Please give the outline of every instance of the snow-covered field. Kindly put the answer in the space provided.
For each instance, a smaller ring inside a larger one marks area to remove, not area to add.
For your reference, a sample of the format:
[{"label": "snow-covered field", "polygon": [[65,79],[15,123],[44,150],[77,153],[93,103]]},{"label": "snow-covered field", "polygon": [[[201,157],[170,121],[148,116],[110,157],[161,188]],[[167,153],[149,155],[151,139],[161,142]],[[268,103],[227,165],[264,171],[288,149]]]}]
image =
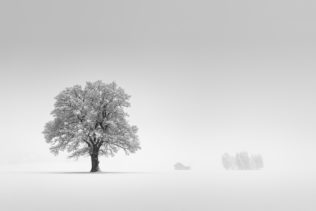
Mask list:
[{"label": "snow-covered field", "polygon": [[94,174],[75,172],[0,172],[0,211],[23,210],[24,211],[49,210],[56,211],[68,210],[84,211],[89,210],[128,211],[201,211],[240,211],[316,211],[316,178],[311,174],[297,173],[282,173],[259,171],[224,171],[212,172],[181,171],[159,172],[107,172]]}]

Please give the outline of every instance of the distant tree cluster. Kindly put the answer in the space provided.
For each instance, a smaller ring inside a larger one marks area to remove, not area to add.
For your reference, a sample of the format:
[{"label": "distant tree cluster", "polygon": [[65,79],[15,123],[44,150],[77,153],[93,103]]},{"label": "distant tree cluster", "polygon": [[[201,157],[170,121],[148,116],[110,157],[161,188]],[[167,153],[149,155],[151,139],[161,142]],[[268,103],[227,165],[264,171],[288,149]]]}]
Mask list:
[{"label": "distant tree cluster", "polygon": [[225,169],[230,170],[255,170],[263,168],[263,160],[261,155],[250,155],[246,152],[239,152],[241,153],[236,153],[236,155],[234,156],[230,155],[227,153],[225,153],[222,157],[222,162]]}]

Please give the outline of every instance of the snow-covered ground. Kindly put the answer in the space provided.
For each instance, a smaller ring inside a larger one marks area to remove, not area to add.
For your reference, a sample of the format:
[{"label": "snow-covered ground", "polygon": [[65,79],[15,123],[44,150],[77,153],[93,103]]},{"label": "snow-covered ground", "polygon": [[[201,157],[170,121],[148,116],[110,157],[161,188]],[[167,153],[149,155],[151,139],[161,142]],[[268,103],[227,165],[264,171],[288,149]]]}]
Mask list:
[{"label": "snow-covered ground", "polygon": [[88,210],[129,211],[210,211],[261,211],[316,211],[316,180],[314,175],[301,172],[276,172],[256,171],[228,171],[206,172],[193,170],[191,171],[167,171],[153,172],[134,171],[108,172],[93,174],[83,172],[45,171],[40,172],[32,171],[6,171],[0,173],[0,211],[18,210],[25,211],[47,210],[58,211],[68,210],[84,211]]}]

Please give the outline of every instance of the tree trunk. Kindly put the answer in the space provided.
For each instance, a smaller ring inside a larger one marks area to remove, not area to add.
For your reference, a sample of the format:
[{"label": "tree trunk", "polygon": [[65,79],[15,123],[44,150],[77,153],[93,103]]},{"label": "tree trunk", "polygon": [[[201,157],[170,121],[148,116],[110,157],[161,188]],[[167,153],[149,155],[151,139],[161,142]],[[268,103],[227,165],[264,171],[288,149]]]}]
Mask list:
[{"label": "tree trunk", "polygon": [[98,155],[99,151],[98,153],[98,149],[97,147],[93,147],[95,148],[93,149],[91,155],[90,153],[91,159],[91,163],[92,165],[90,173],[91,172],[98,172],[100,171],[99,164]]}]

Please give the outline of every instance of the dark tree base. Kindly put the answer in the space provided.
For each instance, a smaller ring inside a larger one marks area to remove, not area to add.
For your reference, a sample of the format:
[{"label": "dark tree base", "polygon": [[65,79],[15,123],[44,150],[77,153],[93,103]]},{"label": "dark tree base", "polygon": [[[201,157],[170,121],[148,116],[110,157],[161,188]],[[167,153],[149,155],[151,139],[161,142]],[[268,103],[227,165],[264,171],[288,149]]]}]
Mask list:
[{"label": "dark tree base", "polygon": [[101,170],[99,169],[92,169],[91,168],[90,173],[94,173],[101,172]]},{"label": "dark tree base", "polygon": [[98,154],[96,153],[94,154],[92,154],[91,157],[91,162],[92,166],[90,172],[100,172],[98,157]]}]

